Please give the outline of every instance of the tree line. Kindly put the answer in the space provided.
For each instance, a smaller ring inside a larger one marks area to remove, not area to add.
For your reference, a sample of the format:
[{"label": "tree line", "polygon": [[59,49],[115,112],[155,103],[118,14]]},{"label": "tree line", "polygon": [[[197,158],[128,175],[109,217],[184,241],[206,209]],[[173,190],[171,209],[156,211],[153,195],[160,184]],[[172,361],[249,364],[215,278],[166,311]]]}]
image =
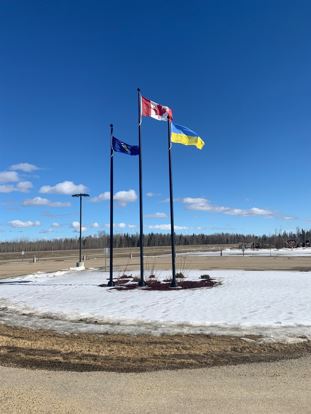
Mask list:
[{"label": "tree line", "polygon": [[[188,246],[197,245],[222,245],[237,244],[241,247],[262,248],[276,248],[305,246],[309,246],[311,241],[311,230],[296,229],[296,232],[282,232],[269,235],[247,235],[236,233],[198,234],[176,234],[176,245]],[[13,252],[67,250],[73,250],[79,247],[79,238],[48,239],[31,241],[29,240],[20,240],[0,242],[0,253]],[[83,238],[83,249],[99,249],[109,247],[109,236],[105,234],[99,234],[96,236],[88,236]],[[113,242],[115,248],[132,247],[139,247],[139,234],[128,234],[115,234]],[[144,236],[144,246],[166,246],[170,245],[170,234],[151,233]]]}]

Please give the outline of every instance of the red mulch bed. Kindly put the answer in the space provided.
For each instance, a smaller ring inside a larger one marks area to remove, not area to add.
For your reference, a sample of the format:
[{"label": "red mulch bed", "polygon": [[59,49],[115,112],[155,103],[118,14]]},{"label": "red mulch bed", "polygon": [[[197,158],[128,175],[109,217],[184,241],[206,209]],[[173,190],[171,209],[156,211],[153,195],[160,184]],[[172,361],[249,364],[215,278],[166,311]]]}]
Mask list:
[{"label": "red mulch bed", "polygon": [[[127,290],[141,289],[145,291],[159,290],[163,290],[172,291],[178,289],[210,288],[220,285],[222,283],[212,279],[209,275],[204,275],[204,279],[194,280],[187,280],[186,281],[184,277],[177,280],[177,287],[172,289],[171,285],[171,280],[160,281],[153,278],[155,277],[149,278],[145,281],[146,285],[147,286],[141,287],[138,284],[138,278],[131,275],[122,275],[115,280],[115,286],[110,288],[110,289],[122,291]],[[106,286],[108,285],[103,284],[102,287]]]}]

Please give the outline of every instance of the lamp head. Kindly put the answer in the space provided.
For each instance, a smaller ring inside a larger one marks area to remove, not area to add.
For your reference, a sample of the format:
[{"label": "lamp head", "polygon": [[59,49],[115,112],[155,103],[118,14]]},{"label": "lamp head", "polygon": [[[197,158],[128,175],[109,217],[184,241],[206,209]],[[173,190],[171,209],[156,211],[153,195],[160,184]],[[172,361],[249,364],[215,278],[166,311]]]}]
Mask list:
[{"label": "lamp head", "polygon": [[73,194],[72,197],[89,197],[89,194],[84,193],[81,193],[77,194]]}]

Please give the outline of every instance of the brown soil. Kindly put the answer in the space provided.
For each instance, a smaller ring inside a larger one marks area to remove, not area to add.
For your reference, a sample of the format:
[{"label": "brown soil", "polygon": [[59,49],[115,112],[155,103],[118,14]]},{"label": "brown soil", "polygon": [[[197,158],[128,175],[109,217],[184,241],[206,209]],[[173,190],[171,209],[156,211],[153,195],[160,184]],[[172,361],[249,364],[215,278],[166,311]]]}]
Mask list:
[{"label": "brown soil", "polygon": [[271,361],[301,357],[311,352],[311,342],[305,342],[294,344],[260,343],[259,337],[236,338],[238,337],[195,335],[153,336],[145,335],[138,336],[97,334],[61,334],[50,331],[16,328],[0,325],[0,365],[37,369],[83,371],[139,372],[169,369],[196,368],[264,361]]}]

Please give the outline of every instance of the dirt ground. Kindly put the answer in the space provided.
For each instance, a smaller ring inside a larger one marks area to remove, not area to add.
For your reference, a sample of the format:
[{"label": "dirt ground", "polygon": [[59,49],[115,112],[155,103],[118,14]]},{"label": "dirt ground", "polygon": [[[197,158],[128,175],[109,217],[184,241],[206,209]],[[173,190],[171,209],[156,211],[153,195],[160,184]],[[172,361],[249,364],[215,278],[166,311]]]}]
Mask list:
[{"label": "dirt ground", "polygon": [[9,366],[39,369],[82,371],[95,371],[100,370],[118,372],[138,372],[168,369],[196,368],[201,367],[264,361],[272,361],[287,358],[295,358],[310,354],[311,348],[311,343],[306,341],[294,344],[261,343],[260,338],[247,336],[242,338],[225,336],[191,335],[171,335],[160,336],[142,335],[138,336],[124,335],[92,334],[78,334],[72,335],[60,334],[50,331],[16,328],[0,325],[0,364]]},{"label": "dirt ground", "polygon": [[[262,257],[236,256],[232,257],[220,256],[205,257],[203,256],[188,256],[178,255],[176,259],[176,269],[178,272],[187,269],[200,269],[204,270],[219,269],[273,270],[292,270],[311,271],[311,257]],[[37,263],[33,263],[30,257],[24,259],[18,258],[8,259],[7,256],[0,255],[0,278],[4,278],[22,275],[40,271],[45,272],[50,272],[67,269],[76,265],[76,252],[58,252],[48,253],[44,252],[39,254],[40,258]],[[163,247],[159,248],[146,248],[144,262],[146,275],[152,273],[157,269],[166,270],[171,268],[171,260],[169,247]],[[126,272],[139,269],[139,253],[137,249],[116,249],[114,264],[115,273]],[[92,251],[87,253],[87,259],[85,263],[86,268],[99,268],[103,270],[109,271],[108,262],[108,258],[105,259],[102,251]],[[178,246],[176,251],[180,253],[194,250],[198,251],[207,250],[207,246],[198,246],[187,248]],[[219,246],[215,246],[214,249],[219,249]]]}]

